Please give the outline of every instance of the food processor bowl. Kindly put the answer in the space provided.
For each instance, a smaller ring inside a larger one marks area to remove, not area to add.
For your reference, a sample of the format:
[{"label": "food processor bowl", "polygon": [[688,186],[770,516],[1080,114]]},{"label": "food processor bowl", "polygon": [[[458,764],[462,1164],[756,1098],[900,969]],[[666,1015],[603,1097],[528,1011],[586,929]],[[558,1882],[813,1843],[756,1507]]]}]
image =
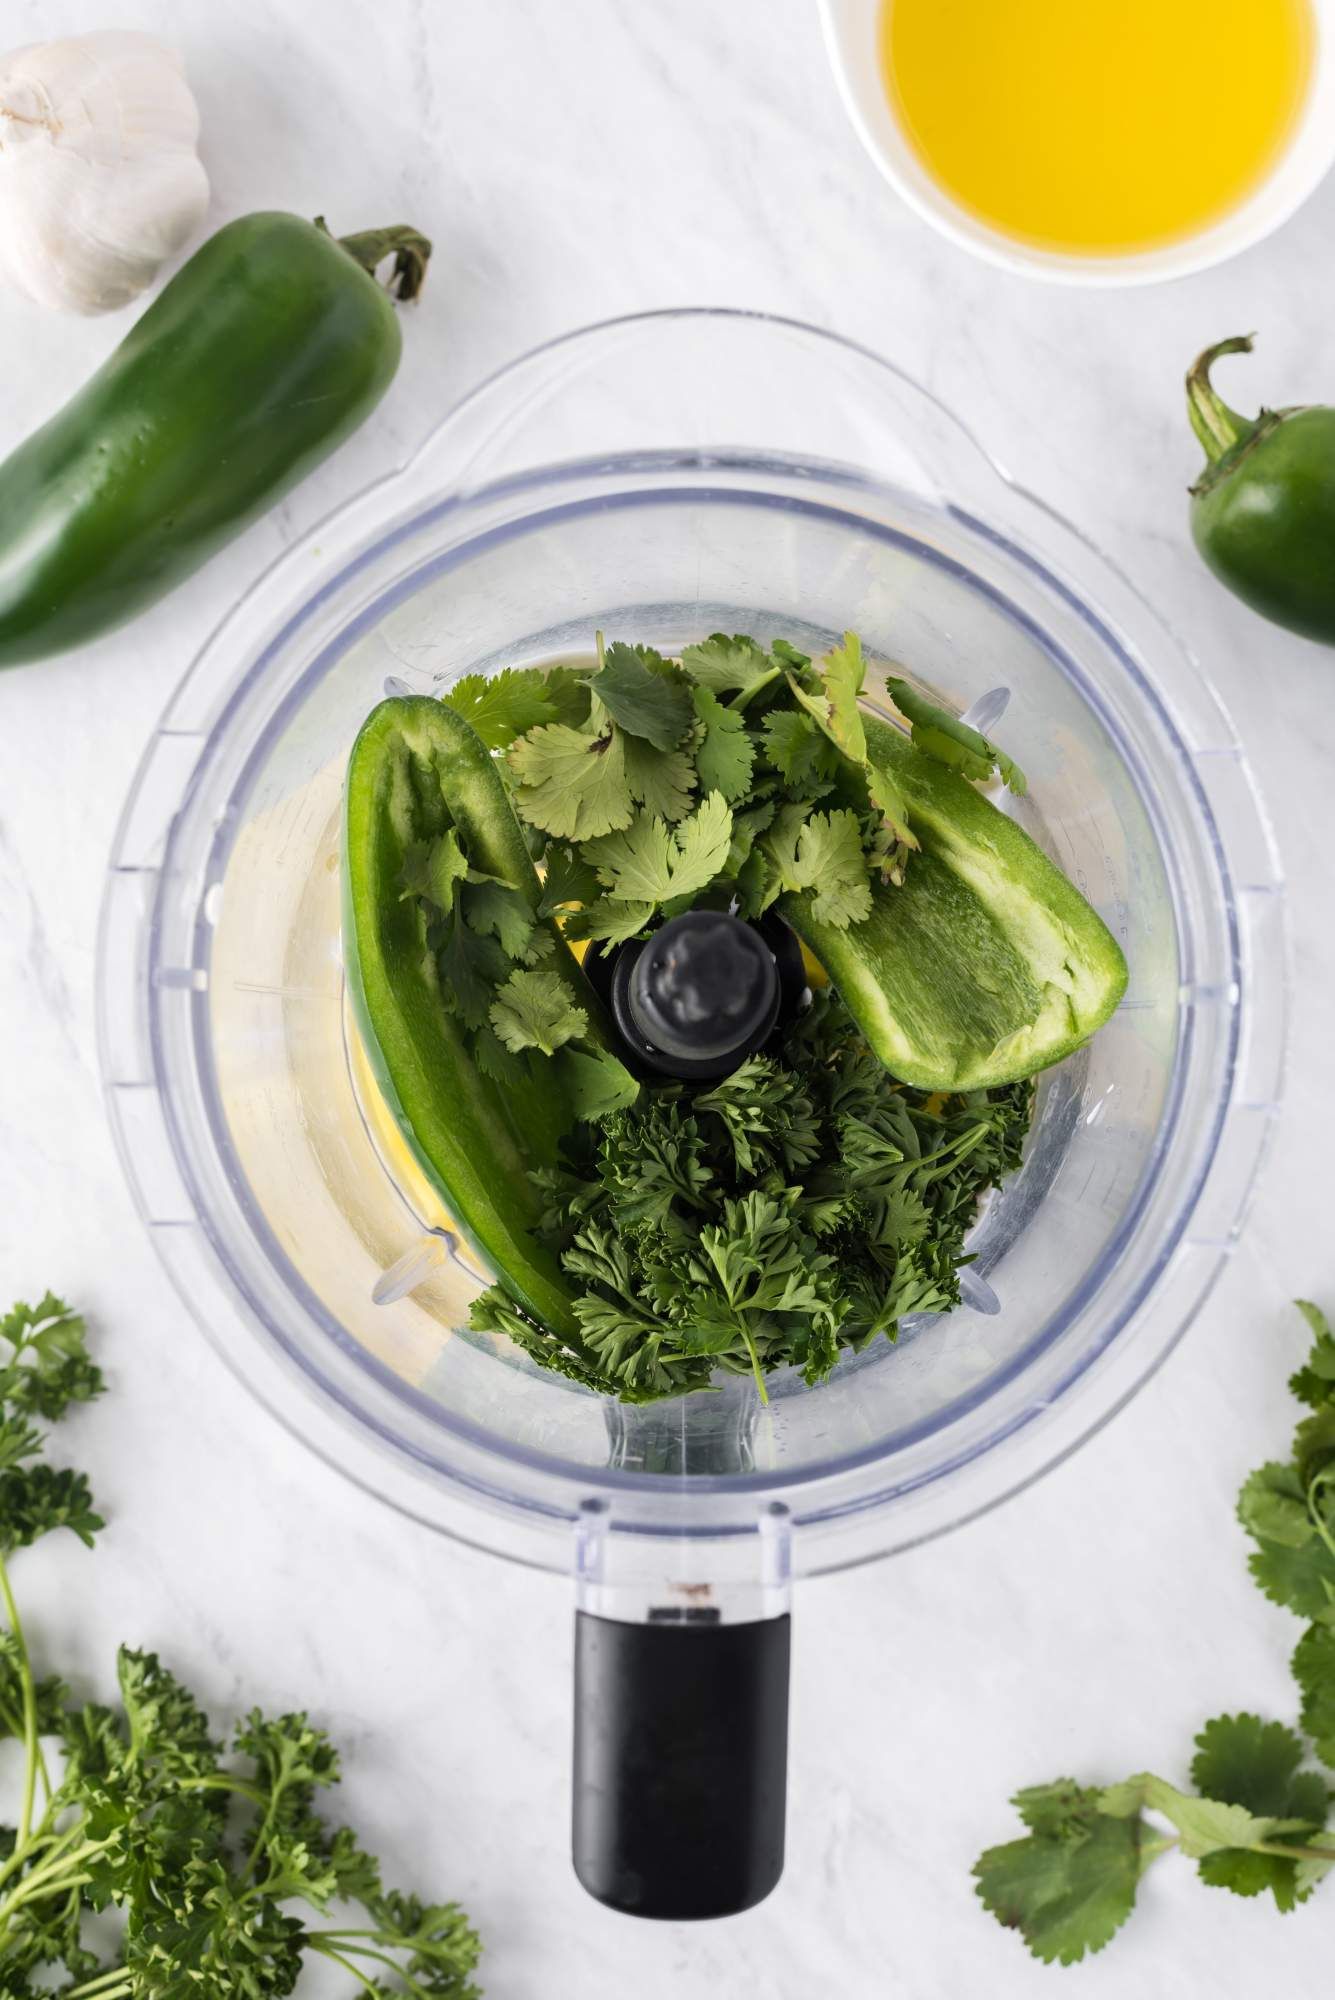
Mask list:
[{"label": "food processor bowl", "polygon": [[[469,396],[400,472],[363,493],[274,566],[220,627],[173,698],[147,751],[115,842],[102,925],[99,1035],[113,1126],[136,1200],[185,1303],[232,1368],[289,1428],[371,1491],[422,1521],[577,1579],[584,1667],[576,1864],[594,1892],[623,1907],[691,1915],[692,1885],[656,1890],[670,1842],[629,1858],[624,1758],[650,1710],[612,1701],[611,1644],[655,1624],[664,1643],[711,1644],[730,1626],[784,1633],[789,1579],[896,1550],[968,1518],[1033,1478],[1104,1422],[1155,1368],[1207,1296],[1235,1241],[1276,1112],[1284,1025],[1282,887],[1258,799],[1235,733],[1199,671],[1131,587],[1076,531],[1016,488],[927,393],[866,350],[791,321],[687,310],[608,323],[554,342],[499,373]],[[787,637],[815,655],[849,627],[859,632],[876,680],[893,661],[959,708],[1006,689],[1005,739],[1031,780],[1007,804],[1119,937],[1130,984],[1118,1012],[1087,1048],[1042,1078],[1024,1167],[986,1205],[971,1239],[964,1305],[845,1358],[829,1380],[772,1380],[767,1407],[747,1379],[722,1378],[716,1392],[630,1408],[589,1393],[467,1325],[468,1300],[486,1279],[417,1171],[381,1107],[353,1028],[340,964],[339,827],[343,767],[358,725],[386,692],[437,692],[462,674],[588,654],[596,628],[670,652],[717,629]],[[730,1906],[757,1899],[781,1866],[775,1808],[776,1724],[734,1739],[726,1792],[742,1800],[742,1847],[772,1839]],[[786,1654],[725,1669],[777,1717]]]}]

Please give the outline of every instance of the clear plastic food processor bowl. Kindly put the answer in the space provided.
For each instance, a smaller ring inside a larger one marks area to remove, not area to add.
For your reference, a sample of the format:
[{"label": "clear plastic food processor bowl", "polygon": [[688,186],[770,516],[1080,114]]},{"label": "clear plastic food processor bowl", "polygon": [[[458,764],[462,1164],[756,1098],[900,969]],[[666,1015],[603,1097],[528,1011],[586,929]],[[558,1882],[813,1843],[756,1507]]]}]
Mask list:
[{"label": "clear plastic food processor bowl", "polygon": [[[457,409],[403,471],[362,495],[264,576],[217,633],[178,690],[147,752],[119,831],[106,894],[100,981],[103,1062],[112,1120],[137,1202],[182,1297],[227,1362],[296,1434],[396,1506],[475,1542],[553,1568],[580,1564],[587,1606],[704,1574],[758,1615],[781,1598],[785,1576],[847,1564],[943,1530],[1025,1483],[1106,1420],[1162,1359],[1202,1303],[1236,1236],[1276,1110],[1283,1011],[1282,894],[1259,804],[1231,725],[1203,679],[1129,585],[1075,532],[1009,483],[942,406],[875,356],[801,325],[738,313],[677,312],[612,323],[552,344],[498,374]],[[478,1275],[379,1113],[349,1022],[339,949],[339,823],[342,768],[359,723],[386,691],[434,691],[463,673],[587,652],[597,628],[671,651],[716,629],[786,636],[815,654],[852,626],[874,662],[897,661],[962,709],[996,687],[1010,690],[1003,735],[1032,781],[1014,810],[1112,926],[1130,961],[1126,1001],[1089,1048],[1043,1079],[1027,1164],[980,1218],[966,1306],[846,1361],[818,1388],[780,1376],[764,1408],[748,1380],[649,1409],[627,1409],[578,1389],[465,1325]]]}]

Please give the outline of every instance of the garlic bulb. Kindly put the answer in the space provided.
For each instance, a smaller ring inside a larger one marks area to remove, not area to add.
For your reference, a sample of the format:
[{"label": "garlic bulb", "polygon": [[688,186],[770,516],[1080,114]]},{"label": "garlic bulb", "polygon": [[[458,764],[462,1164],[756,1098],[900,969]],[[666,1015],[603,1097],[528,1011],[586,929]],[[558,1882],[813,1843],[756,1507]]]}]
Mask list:
[{"label": "garlic bulb", "polygon": [[111,310],[135,298],[198,227],[208,206],[208,181],[195,152],[199,116],[178,56],[148,35],[125,31],[104,31],[20,49],[0,60],[0,271],[34,300],[59,309],[91,314]]}]

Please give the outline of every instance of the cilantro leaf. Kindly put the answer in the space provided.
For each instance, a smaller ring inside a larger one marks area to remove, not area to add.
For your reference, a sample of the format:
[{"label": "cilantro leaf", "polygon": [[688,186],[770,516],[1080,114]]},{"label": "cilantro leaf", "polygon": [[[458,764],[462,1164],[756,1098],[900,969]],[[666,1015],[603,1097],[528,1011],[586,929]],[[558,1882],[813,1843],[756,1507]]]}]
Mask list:
[{"label": "cilantro leaf", "polygon": [[690,756],[682,749],[665,752],[658,751],[642,739],[627,735],[623,745],[625,778],[630,797],[650,812],[670,821],[678,820],[691,810],[692,794],[696,785],[696,775]]},{"label": "cilantro leaf", "polygon": [[802,827],[797,843],[794,876],[797,886],[811,891],[811,912],[816,919],[841,929],[865,920],[871,909],[871,893],[856,814],[842,810],[813,816]]},{"label": "cilantro leaf", "polygon": [[[1258,1716],[1244,1715],[1219,1717],[1207,1724],[1197,1739],[1198,1749],[1192,1767],[1193,1783],[1209,1797],[1242,1807],[1262,1821],[1285,1822],[1287,1837],[1310,1838],[1324,1829],[1329,1800],[1326,1784],[1317,1773],[1299,1771],[1305,1751],[1295,1732],[1278,1723],[1262,1723]],[[1248,1897],[1270,1889],[1280,1910],[1292,1909],[1302,1893],[1296,1878],[1297,1861],[1282,1855],[1226,1848],[1202,1858],[1198,1871],[1205,1882]]]},{"label": "cilantro leaf", "polygon": [[1302,1692],[1301,1720],[1303,1728],[1313,1740],[1318,1755],[1325,1764],[1335,1767],[1335,1631],[1328,1625],[1313,1624],[1299,1642],[1292,1659],[1292,1672]]},{"label": "cilantro leaf", "polygon": [[713,691],[698,685],[692,691],[694,709],[703,733],[695,751],[696,768],[701,789],[706,794],[716,792],[729,802],[741,801],[751,790],[755,754],[741,715],[723,705]]},{"label": "cilantro leaf", "polygon": [[483,1025],[475,1031],[473,1039],[473,1054],[480,1071],[507,1090],[523,1084],[528,1080],[529,1072],[525,1056],[513,1052],[504,1045],[489,1025]]},{"label": "cilantro leaf", "polygon": [[451,827],[431,842],[414,842],[406,850],[400,879],[402,897],[416,896],[425,900],[445,915],[453,910],[456,886],[468,876],[469,869],[455,830]]},{"label": "cilantro leaf", "polygon": [[726,865],[732,834],[732,813],[721,794],[711,793],[690,817],[672,829],[663,819],[640,812],[627,829],[588,841],[584,848],[600,879],[615,899],[654,906],[678,897],[696,894],[708,887]]},{"label": "cilantro leaf", "polygon": [[538,928],[535,913],[520,890],[499,881],[483,879],[470,881],[463,893],[463,911],[468,925],[477,935],[494,937],[507,958],[526,962],[546,954],[551,947],[550,934]]},{"label": "cilantro leaf", "polygon": [[577,1120],[598,1121],[636,1101],[640,1087],[625,1065],[614,1056],[568,1047],[558,1052],[557,1061],[562,1082]]},{"label": "cilantro leaf", "polygon": [[1245,1807],[1252,1814],[1277,1818],[1310,1818],[1315,1803],[1318,1819],[1324,1819],[1325,1783],[1313,1773],[1298,1776],[1304,1753],[1302,1742],[1294,1731],[1277,1722],[1263,1723],[1257,1715],[1245,1714],[1222,1716],[1208,1722],[1196,1738],[1197,1750],[1191,1769],[1193,1783],[1206,1797]]},{"label": "cilantro leaf", "polygon": [[785,807],[760,844],[763,852],[775,869],[775,886],[792,892],[810,891],[812,915],[840,929],[864,920],[871,911],[871,892],[858,817],[847,809],[805,817],[804,806]]},{"label": "cilantro leaf", "polygon": [[566,1043],[583,1037],[588,1031],[588,1012],[572,1003],[567,986],[557,973],[519,969],[511,974],[497,992],[489,1014],[490,1024],[505,1047],[515,1053],[532,1047],[549,1056]]},{"label": "cilantro leaf", "polygon": [[1015,794],[1024,795],[1028,784],[1022,769],[994,743],[897,676],[886,676],[886,688],[903,715],[909,720],[913,741],[927,754],[974,781],[984,781],[996,771]]},{"label": "cilantro leaf", "polygon": [[1248,1564],[1259,1587],[1274,1602],[1285,1606],[1308,1620],[1335,1619],[1335,1556],[1318,1529],[1309,1507],[1307,1490],[1296,1467],[1270,1462],[1248,1477],[1239,1498],[1238,1513],[1242,1525],[1259,1545]]},{"label": "cilantro leaf", "polygon": [[901,879],[899,872],[902,865],[902,850],[917,850],[920,844],[909,825],[907,800],[887,768],[868,765],[866,775],[869,796],[875,809],[882,814],[890,829],[895,845],[901,852],[901,857],[891,866],[881,871],[890,879]]},{"label": "cilantro leaf", "polygon": [[567,927],[567,934],[571,939],[587,938],[610,946],[622,943],[642,933],[654,917],[656,905],[650,901],[624,900],[602,895],[584,910],[578,912]]},{"label": "cilantro leaf", "polygon": [[498,941],[475,930],[466,920],[461,898],[457,900],[452,916],[443,925],[432,925],[427,937],[435,953],[442,1003],[470,1029],[477,1030],[485,1022],[497,986],[506,976],[511,963]]},{"label": "cilantro leaf", "polygon": [[590,682],[592,692],[618,726],[630,735],[647,740],[658,751],[669,752],[680,744],[692,722],[691,695],[680,673],[651,649],[615,643],[607,647],[599,669]]},{"label": "cilantro leaf", "polygon": [[1248,1848],[1269,1837],[1273,1823],[1269,1817],[1257,1817],[1240,1804],[1199,1797],[1180,1790],[1156,1774],[1146,1772],[1105,1788],[1099,1796],[1100,1810],[1115,1817],[1133,1816],[1147,1807],[1159,1812],[1177,1828],[1181,1850],[1191,1858],[1199,1858],[1229,1848]]},{"label": "cilantro leaf", "polygon": [[790,795],[819,795],[828,789],[838,771],[839,757],[836,747],[808,714],[800,710],[781,708],[773,711],[765,718],[762,730],[763,753],[767,762],[783,779]]},{"label": "cilantro leaf", "polygon": [[821,694],[810,693],[796,673],[790,672],[787,677],[790,690],[820,729],[850,762],[862,766],[867,761],[866,738],[858,703],[866,671],[857,633],[845,632],[843,645],[832,650],[821,663]]},{"label": "cilantro leaf", "polygon": [[547,672],[539,668],[505,669],[491,676],[476,673],[465,675],[441,693],[440,700],[467,720],[490,750],[500,750],[531,729],[558,720],[557,706]]},{"label": "cilantro leaf", "polygon": [[1106,1946],[1133,1909],[1141,1874],[1167,1843],[1153,1832],[1137,1813],[1115,1818],[1101,1810],[1099,1792],[1077,1787],[1069,1780],[1018,1794],[1014,1802],[1035,1829],[1028,1836],[985,1851],[974,1866],[976,1892],[986,1908],[1005,1926],[1019,1931],[1033,1956],[1044,1962],[1071,1965]]},{"label": "cilantro leaf", "polygon": [[842,757],[860,772],[873,805],[889,822],[896,844],[914,850],[919,844],[909,825],[906,800],[889,772],[868,763],[865,731],[858,704],[865,676],[865,664],[858,634],[847,631],[842,647],[833,649],[821,664],[821,692],[813,692],[795,672],[787,675],[789,690]]},{"label": "cilantro leaf", "polygon": [[546,672],[546,694],[554,710],[554,718],[556,722],[577,728],[587,724],[591,711],[590,674],[588,669],[557,665]]},{"label": "cilantro leaf", "polygon": [[757,693],[778,679],[781,669],[774,658],[748,636],[715,633],[706,640],[686,647],[680,656],[683,670],[697,685],[719,695],[734,692],[743,706]]},{"label": "cilantro leaf", "polygon": [[1295,1304],[1306,1320],[1314,1336],[1311,1350],[1305,1365],[1290,1378],[1289,1387],[1294,1396],[1316,1409],[1335,1399],[1335,1340],[1325,1317],[1311,1301],[1299,1300]]},{"label": "cilantro leaf", "polygon": [[541,899],[537,915],[545,918],[572,907],[590,902],[599,894],[599,886],[595,870],[572,846],[553,844],[548,845],[545,856]]},{"label": "cilantro leaf", "polygon": [[516,804],[521,816],[552,836],[583,841],[628,825],[634,812],[626,775],[624,739],[616,729],[605,727],[592,733],[561,724],[543,726],[516,741],[509,752],[509,766],[518,783]]}]

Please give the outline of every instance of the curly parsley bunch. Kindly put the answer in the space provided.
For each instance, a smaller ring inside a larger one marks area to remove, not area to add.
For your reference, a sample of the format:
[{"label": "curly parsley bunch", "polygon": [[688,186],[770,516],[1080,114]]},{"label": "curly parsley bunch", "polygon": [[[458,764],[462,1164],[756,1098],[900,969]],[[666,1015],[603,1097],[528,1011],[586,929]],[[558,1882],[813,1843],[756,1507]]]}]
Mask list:
[{"label": "curly parsley bunch", "polygon": [[[303,1713],[267,1717],[253,1708],[226,1753],[193,1695],[149,1652],[120,1648],[116,1705],[75,1702],[60,1677],[37,1675],[13,1593],[7,1561],[47,1533],[67,1527],[90,1547],[101,1526],[83,1473],[46,1464],[35,1417],[51,1422],[102,1392],[102,1376],[87,1354],[85,1321],[49,1292],[34,1308],[21,1303],[0,1320],[0,1655],[0,1733],[22,1745],[23,1761],[13,1824],[0,1831],[0,1995],[60,1994],[63,2000],[262,2000],[292,1992],[307,1961],[322,1960],[348,1976],[348,1992],[408,2000],[474,2000],[478,1940],[457,1904],[431,1904],[382,1886],[378,1864],[347,1827],[330,1828],[317,1798],[340,1778],[337,1750]],[[112,1910],[123,1919],[116,1942],[97,1919]]]},{"label": "curly parsley bunch", "polygon": [[958,1303],[963,1244],[984,1190],[1018,1165],[1033,1098],[1029,1083],[944,1100],[896,1083],[874,1057],[837,996],[825,989],[777,1056],[755,1056],[704,1092],[660,1086],[597,1125],[578,1127],[559,1170],[534,1173],[547,1203],[538,1229],[580,1291],[574,1308],[595,1368],[558,1349],[553,1336],[527,1320],[499,1286],[490,1288],[474,1305],[473,1325],[507,1333],[538,1358],[595,1387],[634,1401],[674,1395],[705,1386],[716,1368],[753,1375],[763,1399],[767,1372],[796,1365],[811,1384],[827,1376],[843,1349],[860,1349],[881,1335],[893,1339],[908,1314],[946,1312]]}]

